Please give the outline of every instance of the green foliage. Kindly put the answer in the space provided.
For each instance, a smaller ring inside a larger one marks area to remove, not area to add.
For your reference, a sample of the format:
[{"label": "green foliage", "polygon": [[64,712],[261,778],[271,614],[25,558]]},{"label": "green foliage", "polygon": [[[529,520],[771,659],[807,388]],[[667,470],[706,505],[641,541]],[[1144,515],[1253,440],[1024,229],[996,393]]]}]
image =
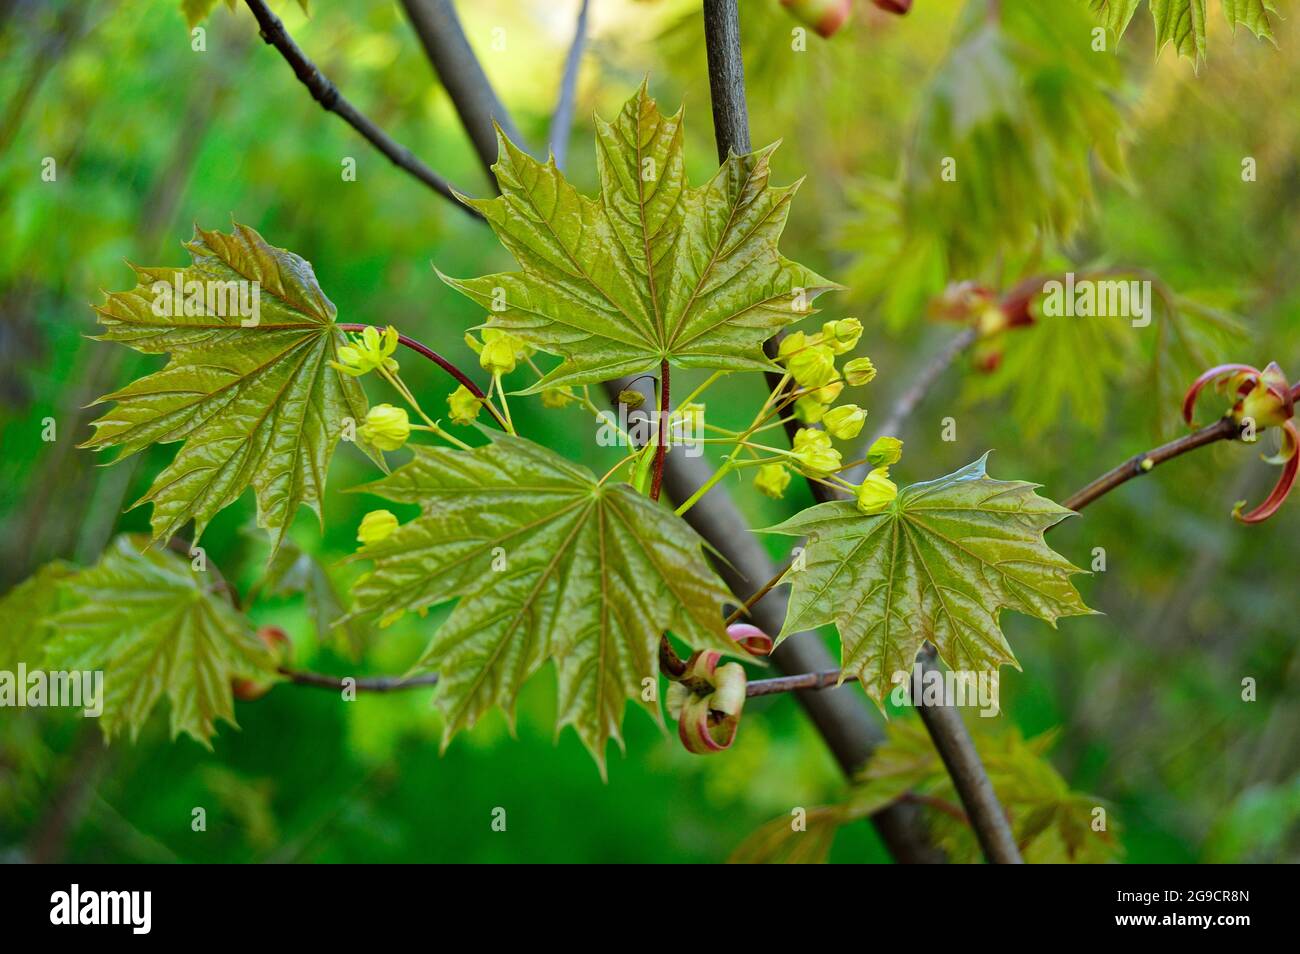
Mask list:
[{"label": "green foliage", "polygon": [[332,643],[352,659],[360,658],[365,645],[366,629],[359,620],[343,620],[346,614],[345,599],[329,570],[317,556],[304,550],[291,540],[285,540],[271,557],[249,598],[250,602],[256,597],[288,597],[298,593],[303,595],[318,638],[323,643]]},{"label": "green foliage", "polygon": [[1149,281],[1153,289],[1149,329],[1137,335],[1125,316],[1066,317],[1042,315],[1041,295],[1031,303],[1035,325],[1003,333],[997,345],[1003,357],[995,372],[967,378],[963,392],[973,400],[1010,395],[1012,413],[1030,440],[1048,433],[1063,420],[1096,432],[1106,423],[1118,389],[1139,389],[1153,396],[1146,406],[1153,434],[1166,436],[1182,426],[1179,408],[1187,386],[1202,370],[1228,360],[1247,332],[1240,318],[1199,298],[1174,292],[1160,277],[1141,270],[1109,269],[1095,272],[1080,271],[1079,277],[1091,280]]},{"label": "green foliage", "polygon": [[1126,176],[1123,144],[1129,133],[1119,106],[1121,71],[1115,59],[1097,56],[1079,39],[1087,34],[1087,13],[1068,5],[1046,5],[1036,0],[1005,0],[998,18],[990,17],[983,2],[968,3],[955,30],[952,48],[925,93],[898,181],[869,183],[858,190],[859,216],[849,226],[845,237],[859,258],[848,278],[856,296],[880,301],[888,324],[898,329],[924,315],[924,304],[949,279],[987,278],[1007,261],[1023,257],[1040,245],[1071,236],[1095,196],[1091,154],[1116,178]]},{"label": "green foliage", "polygon": [[[1154,23],[1157,54],[1171,44],[1178,54],[1190,58],[1198,69],[1205,59],[1207,46],[1207,0],[1149,0],[1149,8]],[[1274,37],[1270,16],[1278,16],[1273,0],[1222,0],[1222,7],[1229,25],[1235,30],[1238,25],[1245,25],[1256,37],[1272,41]],[[1125,33],[1141,0],[1089,0],[1090,7],[1102,22],[1116,43]]]},{"label": "green foliage", "polygon": [[[121,447],[118,461],[155,443],[185,442],[139,503],[151,502],[154,538],[165,541],[193,518],[196,542],[215,513],[234,502],[251,483],[256,493],[258,525],[269,530],[274,548],[303,504],[320,516],[327,469],[348,417],[360,423],[367,413],[367,401],[357,381],[329,366],[347,339],[335,324],[336,309],[323,292],[306,260],[270,245],[253,229],[236,224],[231,235],[198,229],[187,246],[194,263],[187,268],[133,266],[140,282],[132,291],[108,294],[106,304],[96,308],[104,340],[116,341],[143,353],[171,353],[168,366],[100,399],[118,405],[94,423],[97,432],[85,447]],[[231,304],[230,283],[258,283],[261,311],[256,325]],[[377,463],[383,464],[378,451],[368,450]]]},{"label": "green foliage", "polygon": [[[826,860],[836,833],[844,825],[869,816],[906,795],[926,807],[926,817],[935,841],[954,862],[977,863],[983,858],[979,845],[963,814],[954,785],[919,718],[899,718],[889,722],[886,741],[875,750],[843,804],[807,810],[806,831],[797,830],[788,816],[775,819],[755,831],[732,855],[732,862],[759,863],[818,863]],[[979,721],[971,726],[994,791],[1011,820],[1013,834],[1024,858],[1028,863],[1102,863],[1117,860],[1120,850],[1114,821],[1107,817],[1104,828],[1094,829],[1095,810],[1104,807],[1098,798],[1073,791],[1045,757],[1055,737],[1049,733],[1026,742],[1016,728],[991,732]]]},{"label": "green foliage", "polygon": [[1090,614],[1069,577],[1082,571],[1047,546],[1042,533],[1071,512],[1036,494],[1032,484],[992,479],[985,474],[985,456],[948,476],[906,487],[884,513],[864,516],[853,502],[839,501],[813,506],[770,531],[808,538],[804,567],[794,566],[786,575],[792,586],[790,606],[780,638],[834,621],[842,638],[842,671],[858,677],[868,695],[881,705],[894,685],[894,673],[911,673],[916,654],[928,640],[952,669],[995,672],[1003,663],[1018,665],[1000,629],[1000,610],[1011,609],[1054,623],[1058,617]]},{"label": "green foliage", "polygon": [[486,710],[499,704],[513,723],[515,701],[523,684],[549,660],[557,661],[560,727],[572,724],[604,773],[606,741],[619,740],[625,701],[631,697],[658,720],[657,695],[647,700],[644,688],[656,680],[659,636],[668,629],[693,646],[737,654],[722,625],[722,607],[729,594],[700,554],[700,540],[685,523],[624,484],[601,484],[589,471],[531,442],[505,435],[474,451],[416,446],[413,461],[364,489],[398,502],[419,504],[424,513],[360,552],[374,568],[354,589],[355,615],[379,615],[382,623],[459,597],[455,610],[438,630],[414,670],[441,672],[436,703],[445,715],[444,745],[459,728],[473,725]]},{"label": "green foliage", "polygon": [[43,664],[51,670],[104,671],[104,710],[98,721],[107,740],[126,728],[135,739],[152,709],[165,694],[169,704],[172,736],[185,732],[209,748],[218,718],[235,725],[231,679],[268,678],[276,667],[245,618],[214,591],[214,575],[192,570],[187,559],[169,550],[149,549],[145,538],[124,536],[117,539],[97,564],[62,581],[67,605],[47,620],[54,630],[45,646]]},{"label": "green foliage", "polygon": [[579,194],[552,162],[540,164],[498,132],[499,157],[494,169],[502,195],[489,200],[464,200],[483,215],[524,270],[467,280],[443,279],[492,313],[486,327],[504,330],[565,361],[531,389],[594,383],[658,368],[662,359],[683,367],[762,370],[772,367],[761,354],[762,342],[811,310],[808,304],[822,292],[839,286],[781,255],[777,246],[797,186],[769,186],[769,163],[774,145],[745,156],[732,156],[704,186],[691,188],[686,179],[681,111],[665,118],[643,85],[612,123],[597,120],[597,160],[601,193],[594,199]]},{"label": "green foliage", "polygon": [[0,601],[0,630],[4,635],[0,639],[0,671],[15,671],[20,663],[34,669],[43,657],[46,641],[51,634],[50,619],[63,603],[61,585],[76,572],[74,568],[62,561],[55,561],[41,567],[30,577],[11,589]]}]

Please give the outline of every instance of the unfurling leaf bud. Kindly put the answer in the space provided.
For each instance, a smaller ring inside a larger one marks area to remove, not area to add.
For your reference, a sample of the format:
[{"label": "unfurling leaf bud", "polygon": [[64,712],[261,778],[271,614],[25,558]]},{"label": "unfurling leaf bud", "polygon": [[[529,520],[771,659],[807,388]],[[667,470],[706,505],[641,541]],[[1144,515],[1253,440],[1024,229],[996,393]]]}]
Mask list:
[{"label": "unfurling leaf bud", "polygon": [[850,386],[859,386],[867,384],[875,378],[877,373],[876,368],[869,357],[860,357],[848,361],[843,368],[844,377]]},{"label": "unfurling leaf bud", "polygon": [[888,467],[881,467],[871,471],[857,491],[856,497],[857,507],[862,513],[870,515],[882,512],[895,500],[898,494],[898,488],[888,476]]},{"label": "unfurling leaf bud", "polygon": [[482,407],[482,402],[469,389],[462,385],[447,398],[450,419],[454,424],[465,426],[473,423]]},{"label": "unfurling leaf bud", "polygon": [[812,345],[792,355],[787,364],[789,372],[800,386],[806,388],[817,388],[832,382],[836,377],[834,353],[828,345]]},{"label": "unfurling leaf bud", "polygon": [[[283,629],[275,626],[258,627],[257,636],[269,652],[277,668],[288,665],[292,655],[292,643]],[[257,681],[245,679],[232,679],[231,688],[234,698],[240,701],[254,701],[264,696],[274,684],[270,681]]]},{"label": "unfurling leaf bud", "polygon": [[364,440],[382,451],[394,451],[399,449],[406,443],[410,433],[410,424],[407,412],[403,409],[385,403],[376,405],[370,409],[365,420],[360,429],[360,434]]},{"label": "unfurling leaf bud", "polygon": [[905,15],[910,11],[912,4],[912,0],[873,0],[874,4],[880,9],[887,12],[899,15]]},{"label": "unfurling leaf bud", "polygon": [[832,348],[836,354],[844,354],[850,352],[857,346],[863,331],[863,326],[857,318],[848,318],[824,323],[822,330],[822,338],[824,343]]},{"label": "unfurling leaf bud", "polygon": [[791,475],[785,467],[778,463],[764,464],[759,468],[754,480],[754,487],[761,493],[773,499],[782,499],[791,481]]},{"label": "unfurling leaf bud", "polygon": [[873,467],[889,467],[901,461],[903,442],[896,438],[887,436],[879,438],[873,442],[868,451],[867,456],[868,463]]},{"label": "unfurling leaf bud", "polygon": [[719,666],[721,655],[718,651],[697,651],[687,662],[682,677],[669,685],[666,702],[670,715],[678,720],[679,737],[687,750],[695,754],[708,754],[724,750],[734,741],[746,696],[747,681],[743,666],[734,662]]},{"label": "unfurling leaf bud", "polygon": [[828,38],[838,31],[851,15],[851,0],[781,0],[782,5],[786,7],[793,16],[809,26],[823,38]]},{"label": "unfurling leaf bud", "polygon": [[641,407],[645,401],[645,395],[641,392],[637,390],[629,388],[620,391],[618,395],[618,402],[630,409],[635,409]]},{"label": "unfurling leaf bud", "polygon": [[382,509],[369,512],[364,516],[358,530],[357,540],[364,545],[368,546],[380,542],[385,539],[397,529],[398,523],[396,516],[387,510]]},{"label": "unfurling leaf bud", "polygon": [[727,627],[727,634],[749,653],[756,656],[766,656],[770,654],[774,646],[774,640],[760,628],[748,623],[734,623]]},{"label": "unfurling leaf bud", "polygon": [[842,463],[839,451],[831,447],[831,437],[824,431],[815,429],[803,428],[796,432],[793,443],[792,457],[796,460],[803,471],[814,476],[824,476],[839,469]]},{"label": "unfurling leaf bud", "polygon": [[823,425],[833,438],[840,440],[850,440],[857,437],[861,431],[867,416],[867,412],[855,404],[847,404],[833,408],[826,412],[823,418]]}]

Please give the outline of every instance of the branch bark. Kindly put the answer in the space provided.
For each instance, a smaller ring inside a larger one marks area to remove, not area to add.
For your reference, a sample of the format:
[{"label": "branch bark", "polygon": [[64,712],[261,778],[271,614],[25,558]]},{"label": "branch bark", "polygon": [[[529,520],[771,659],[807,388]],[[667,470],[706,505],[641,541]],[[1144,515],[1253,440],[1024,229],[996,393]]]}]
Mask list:
[{"label": "branch bark", "polygon": [[548,135],[550,150],[558,167],[563,168],[567,159],[568,143],[571,131],[575,105],[577,79],[580,71],[581,58],[586,44],[587,34],[588,0],[582,0],[576,21],[573,40],[567,55],[559,92]]},{"label": "branch bark", "polygon": [[499,99],[468,42],[451,0],[401,0],[404,9],[441,83],[447,91],[493,187],[496,181],[491,169],[497,158],[497,139],[493,120],[514,143],[521,143],[522,139],[509,114]]},{"label": "branch bark", "polygon": [[324,109],[337,115],[359,133],[396,166],[409,173],[472,217],[482,219],[478,212],[460,202],[453,186],[419,160],[410,150],[398,143],[352,105],[296,44],[279,19],[267,6],[264,0],[244,0],[257,21],[262,38],[279,52],[314,98]]},{"label": "branch bark", "polygon": [[[729,154],[744,154],[751,151],[737,0],[704,0],[703,11],[711,97],[718,157],[723,162]],[[844,705],[839,715],[848,721],[836,727],[818,725],[828,740],[835,738],[843,751],[858,756],[852,767],[845,767],[850,774],[866,760],[883,736],[860,696],[849,696],[858,711],[849,714]],[[955,718],[930,720],[926,724],[939,747],[962,759],[961,769],[969,779],[986,774],[958,713]],[[812,665],[798,665],[800,671],[825,669],[830,656],[813,634],[799,634],[784,641],[773,657],[795,644],[818,647],[820,653],[810,653]],[[756,619],[766,608],[780,602],[780,614],[770,632],[779,632],[784,620],[787,597],[773,593],[758,602],[750,614]],[[988,842],[995,843],[997,820],[987,819],[980,813],[982,802],[964,806],[976,830],[982,825],[989,829]],[[837,499],[839,495],[826,485],[809,480],[810,491],[818,502]],[[908,845],[909,852],[925,852],[930,849],[919,844]],[[778,342],[775,338],[766,344],[771,356]],[[779,378],[769,373],[768,384],[771,389]],[[890,812],[906,807],[899,802],[885,811]],[[796,426],[791,421],[785,428],[791,436]],[[701,508],[699,504],[687,513],[687,520]],[[734,533],[747,537],[743,524]],[[990,783],[977,789],[992,791]],[[1004,813],[997,816],[1005,822]],[[770,574],[756,579],[766,580]]]}]

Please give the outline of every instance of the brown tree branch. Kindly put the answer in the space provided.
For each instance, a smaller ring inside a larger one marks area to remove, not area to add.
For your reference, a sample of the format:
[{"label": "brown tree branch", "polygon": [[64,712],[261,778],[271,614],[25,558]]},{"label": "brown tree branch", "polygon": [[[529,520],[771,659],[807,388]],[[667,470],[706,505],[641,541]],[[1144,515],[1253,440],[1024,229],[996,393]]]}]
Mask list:
[{"label": "brown tree branch", "polygon": [[404,9],[440,81],[448,93],[494,189],[496,181],[491,169],[497,158],[496,123],[513,143],[521,143],[522,139],[506,108],[502,105],[466,37],[451,0],[401,0]]},{"label": "brown tree branch", "polygon": [[[737,0],[704,0],[703,12],[711,98],[718,156],[723,161],[730,154],[742,155],[751,151]],[[962,721],[958,718],[926,723],[932,733],[955,733],[962,738],[944,741],[946,750],[966,760],[961,769],[968,778],[983,775],[983,769]],[[860,736],[854,744],[864,763],[884,735],[867,712],[865,703],[859,695],[856,699],[861,712],[850,724]],[[985,806],[980,802],[966,806],[975,827],[983,826],[989,833],[990,844],[995,838],[996,820],[983,818],[978,812]],[[837,499],[837,492],[822,483],[809,480],[809,487],[815,499],[821,502]],[[774,653],[774,658],[795,641],[820,646],[815,636],[802,634],[783,641]],[[769,596],[756,604],[751,611],[751,616],[775,601]],[[772,356],[779,341],[775,338],[767,342],[766,351]],[[781,601],[782,620],[769,632],[778,632],[783,624],[786,601]],[[785,427],[791,436],[797,425],[790,420]],[[768,374],[769,389],[780,379]],[[828,668],[825,664],[800,668],[815,670]],[[970,791],[983,791],[983,787],[967,786]],[[896,804],[885,811],[896,811],[903,806]],[[687,518],[698,510],[698,506],[687,512]],[[851,776],[857,766],[846,769]],[[821,657],[829,659],[822,646]]]},{"label": "brown tree branch", "polygon": [[397,142],[352,105],[296,44],[279,19],[267,6],[264,0],[244,0],[259,24],[260,33],[265,42],[275,48],[292,68],[296,76],[324,109],[337,115],[360,134],[395,165],[407,172],[445,198],[449,199],[463,212],[477,219],[483,218],[478,212],[460,202],[453,187],[443,178],[429,168],[408,149]]},{"label": "brown tree branch", "polygon": [[567,160],[568,142],[571,131],[575,106],[576,88],[581,60],[587,37],[588,0],[581,0],[572,42],[567,55],[559,92],[548,135],[549,146],[557,166],[563,168]]},{"label": "brown tree branch", "polygon": [[360,692],[386,693],[421,687],[431,687],[437,684],[439,677],[438,673],[429,673],[408,677],[385,676],[365,677],[355,677],[353,686],[347,687],[344,678],[326,674],[282,668],[278,672],[294,684],[341,691],[347,688],[353,688]]}]

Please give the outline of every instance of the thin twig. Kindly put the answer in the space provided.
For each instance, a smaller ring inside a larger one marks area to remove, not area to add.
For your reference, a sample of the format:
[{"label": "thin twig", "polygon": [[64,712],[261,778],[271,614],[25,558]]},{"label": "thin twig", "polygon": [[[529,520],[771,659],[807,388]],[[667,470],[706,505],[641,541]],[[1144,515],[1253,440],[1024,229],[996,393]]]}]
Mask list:
[{"label": "thin twig", "polygon": [[[958,708],[948,703],[927,704],[920,693],[912,700],[952,781],[985,857],[990,863],[1007,864],[1024,864],[1006,813],[1000,802]],[[918,657],[924,672],[936,671],[934,646],[928,645]]]},{"label": "thin twig", "polygon": [[549,146],[556,165],[562,169],[565,165],[575,106],[577,80],[587,35],[588,0],[582,0],[576,21],[573,39],[567,55],[559,92],[549,131]]},{"label": "thin twig", "polygon": [[1193,450],[1221,440],[1236,439],[1240,428],[1230,417],[1224,417],[1215,423],[1190,434],[1133,457],[1097,478],[1079,491],[1062,502],[1062,506],[1078,511],[1117,487],[1136,477],[1142,476],[1160,464]]},{"label": "thin twig", "polygon": [[326,674],[282,668],[278,672],[294,684],[341,691],[350,688],[360,692],[386,693],[421,687],[430,687],[437,684],[439,677],[438,673],[428,673],[410,677],[381,676],[371,677],[358,677],[352,680],[352,685],[347,685],[344,678]]},{"label": "thin twig", "polygon": [[259,24],[260,33],[265,42],[275,48],[292,68],[296,76],[325,110],[335,113],[359,133],[394,164],[412,175],[439,194],[450,200],[463,212],[477,219],[483,218],[477,211],[462,203],[457,197],[457,191],[444,179],[421,162],[410,150],[398,143],[352,105],[296,44],[279,19],[262,0],[244,0]]}]

